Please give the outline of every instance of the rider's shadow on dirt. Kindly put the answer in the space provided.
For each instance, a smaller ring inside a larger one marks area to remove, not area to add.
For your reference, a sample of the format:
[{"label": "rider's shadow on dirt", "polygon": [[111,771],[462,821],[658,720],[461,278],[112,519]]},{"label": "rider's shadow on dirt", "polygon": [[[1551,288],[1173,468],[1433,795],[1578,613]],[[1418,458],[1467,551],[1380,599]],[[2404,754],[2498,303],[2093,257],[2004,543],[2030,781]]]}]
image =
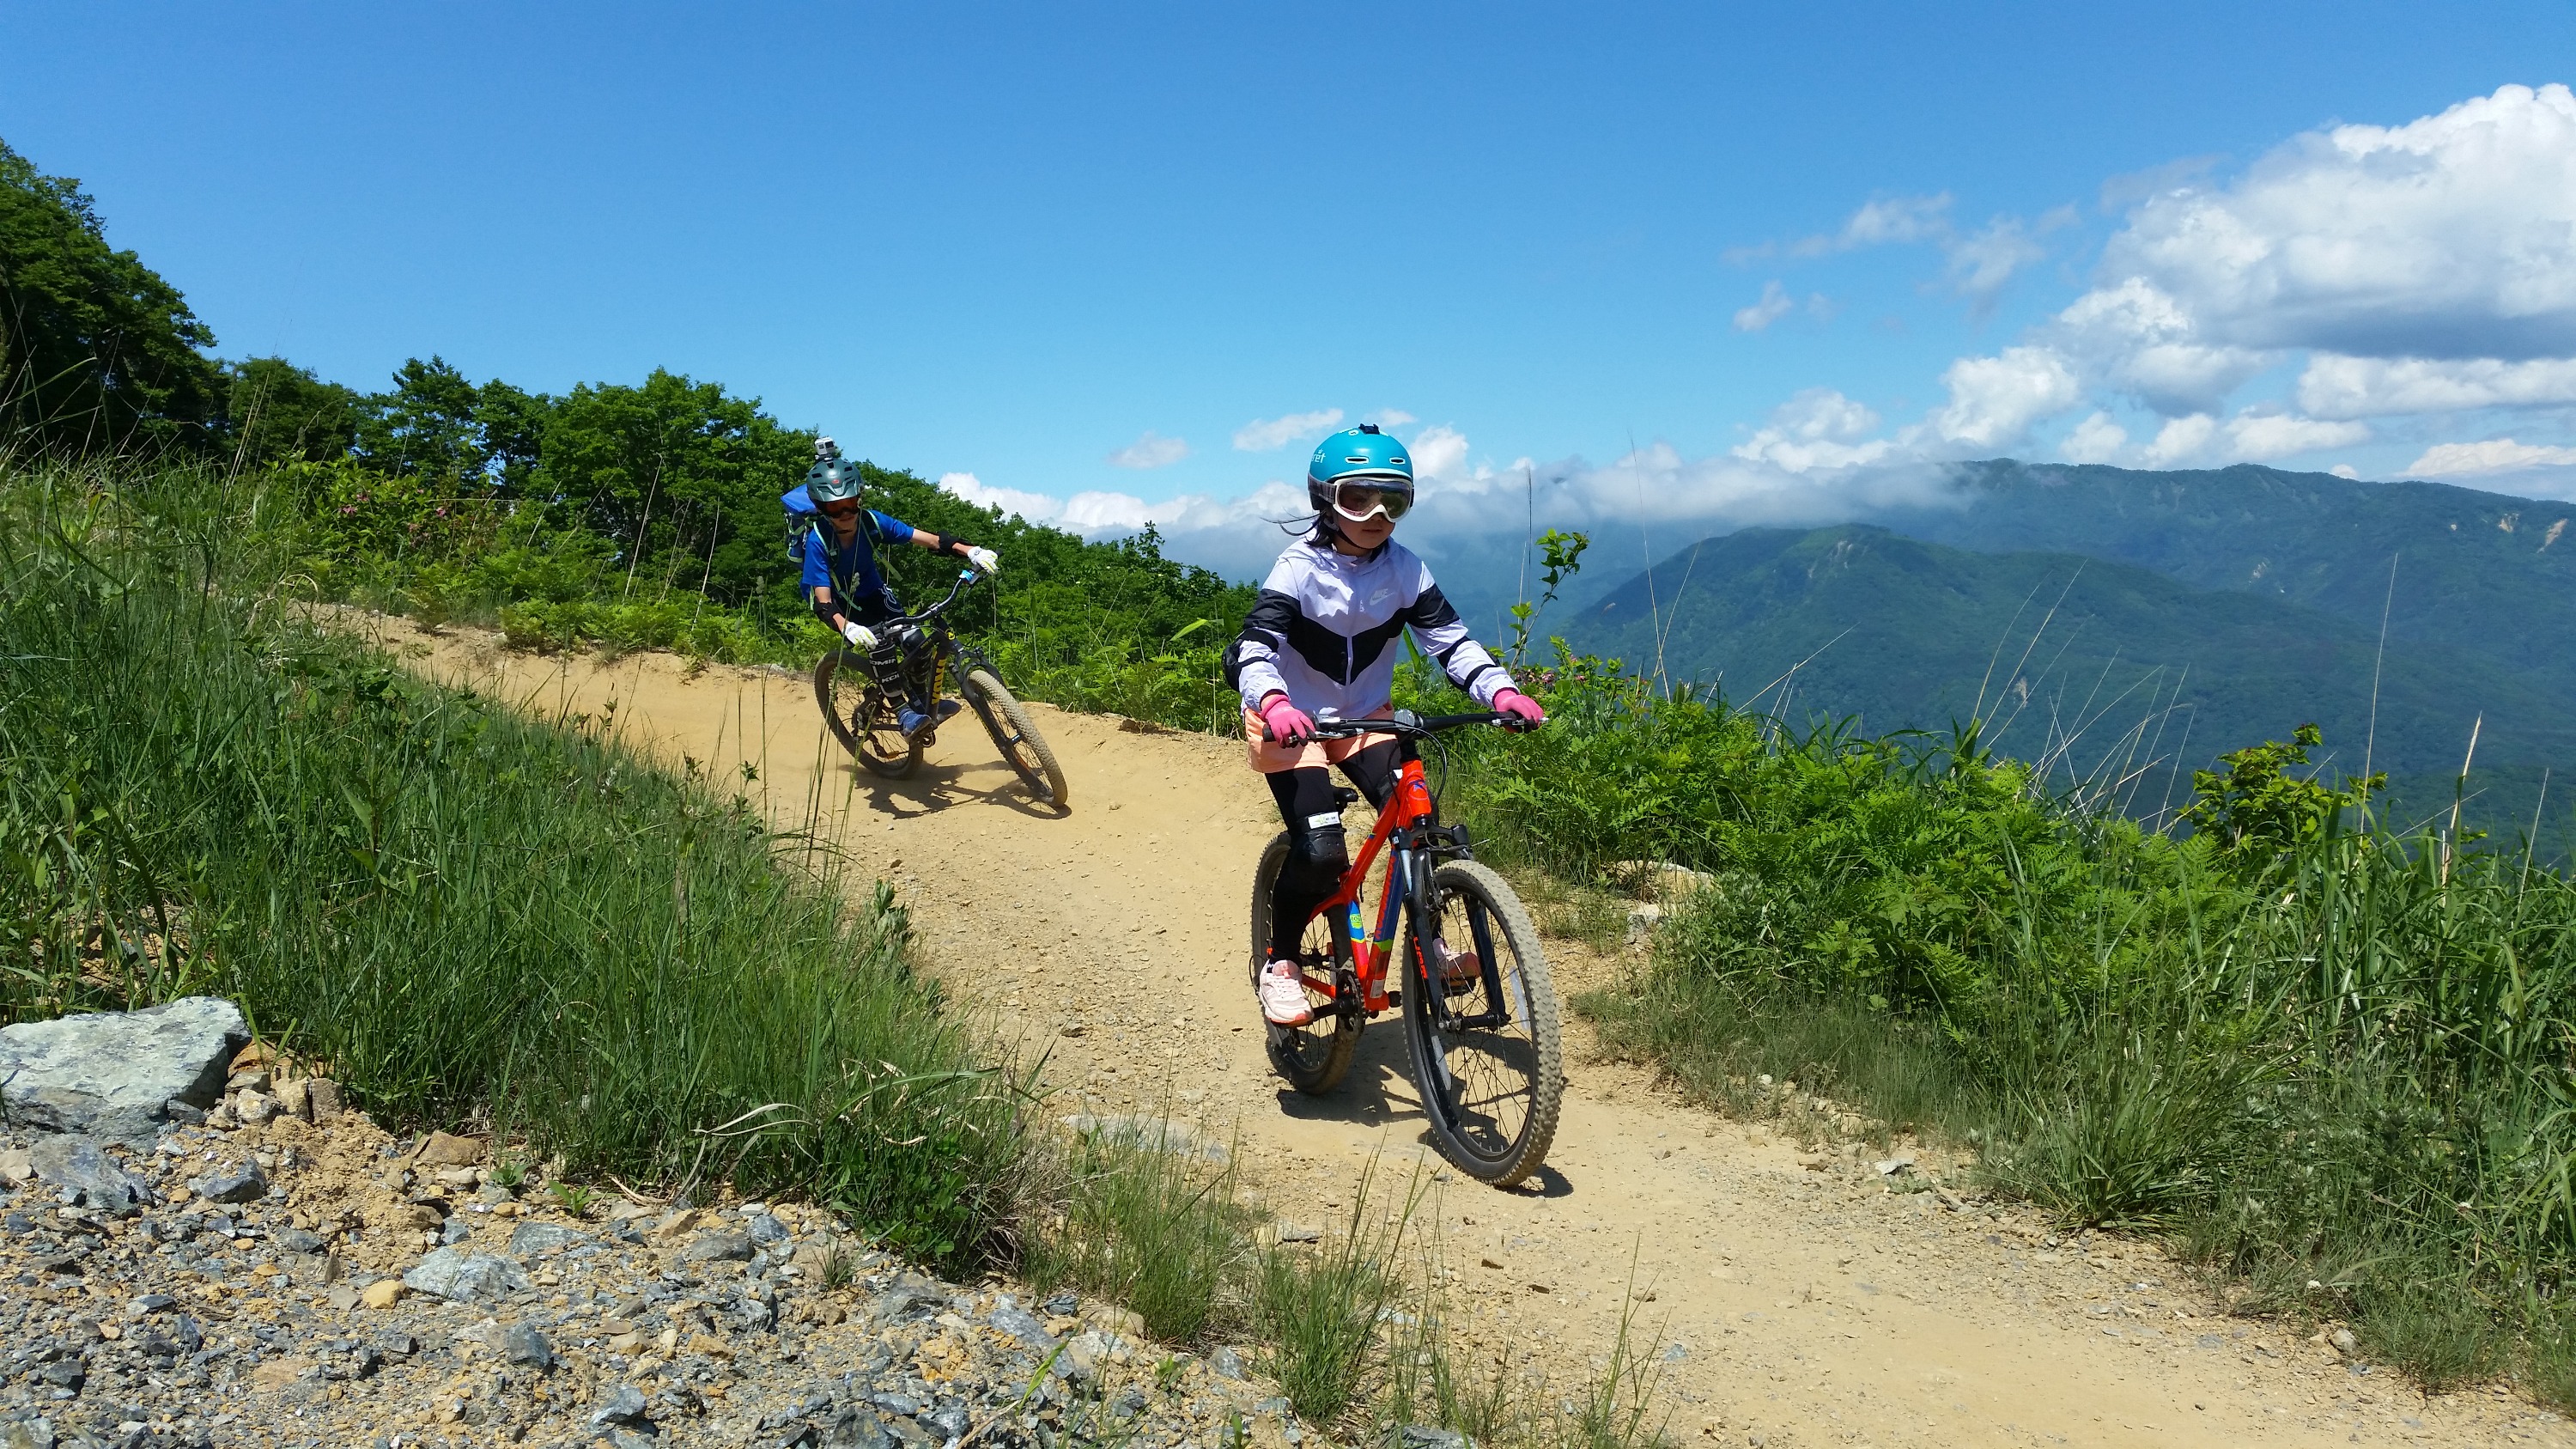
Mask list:
[{"label": "rider's shadow on dirt", "polygon": [[[1390,1142],[1419,1147],[1425,1166],[1448,1168],[1432,1140],[1409,1066],[1400,1023],[1391,1019],[1374,1025],[1360,1037],[1345,1078],[1334,1090],[1318,1095],[1303,1094],[1283,1085],[1276,1094],[1281,1115],[1300,1121],[1340,1122],[1387,1136]],[[1527,1179],[1506,1191],[1550,1198],[1569,1196],[1573,1190],[1570,1181],[1554,1167],[1543,1165]]]},{"label": "rider's shadow on dirt", "polygon": [[934,814],[963,804],[1002,805],[1031,820],[1050,821],[1067,817],[1070,807],[1037,802],[1009,766],[999,760],[938,763],[925,760],[906,776],[889,779],[867,770],[845,757],[838,767],[839,785],[873,812],[896,820]]}]

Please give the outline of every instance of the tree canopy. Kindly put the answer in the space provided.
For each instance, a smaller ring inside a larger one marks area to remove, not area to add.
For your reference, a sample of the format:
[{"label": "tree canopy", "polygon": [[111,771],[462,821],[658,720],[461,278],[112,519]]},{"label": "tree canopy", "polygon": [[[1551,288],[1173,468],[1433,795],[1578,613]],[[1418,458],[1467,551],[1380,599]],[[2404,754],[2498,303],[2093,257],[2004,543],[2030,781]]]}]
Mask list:
[{"label": "tree canopy", "polygon": [[110,247],[92,200],[74,179],[44,175],[34,164],[0,141],[0,435],[44,452],[133,451],[207,443],[226,409],[225,387],[218,366],[201,351],[216,342],[212,331],[192,313],[179,289],[141,262],[134,252]]}]

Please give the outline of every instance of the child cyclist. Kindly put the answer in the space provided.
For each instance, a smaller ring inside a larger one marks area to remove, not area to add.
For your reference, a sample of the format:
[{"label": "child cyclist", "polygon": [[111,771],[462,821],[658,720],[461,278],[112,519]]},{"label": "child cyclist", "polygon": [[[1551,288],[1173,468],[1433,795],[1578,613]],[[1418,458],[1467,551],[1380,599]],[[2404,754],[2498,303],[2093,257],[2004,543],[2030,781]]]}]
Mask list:
[{"label": "child cyclist", "polygon": [[[803,484],[782,499],[792,514],[806,514],[797,505],[800,492],[819,518],[801,540],[802,582],[817,618],[850,641],[862,654],[874,652],[878,638],[868,626],[900,615],[903,610],[881,575],[874,548],[875,542],[909,543],[922,548],[955,553],[986,574],[997,572],[999,559],[991,550],[942,536],[861,506],[859,464],[842,458],[832,438],[820,438],[816,444],[816,459]],[[898,710],[898,725],[907,737],[938,723],[938,714],[916,699]]]},{"label": "child cyclist", "polygon": [[1403,630],[1480,704],[1535,725],[1547,717],[1468,631],[1419,558],[1390,539],[1397,520],[1409,511],[1416,489],[1404,446],[1371,424],[1325,438],[1309,462],[1309,499],[1319,515],[1312,533],[1287,547],[1264,582],[1235,649],[1251,766],[1265,775],[1294,843],[1271,900],[1272,935],[1257,991],[1266,1019],[1279,1026],[1303,1026],[1313,1014],[1294,959],[1307,922],[1348,868],[1347,845],[1327,766],[1336,764],[1376,809],[1383,807],[1412,745],[1383,735],[1314,740],[1317,723],[1389,716],[1395,639]]}]

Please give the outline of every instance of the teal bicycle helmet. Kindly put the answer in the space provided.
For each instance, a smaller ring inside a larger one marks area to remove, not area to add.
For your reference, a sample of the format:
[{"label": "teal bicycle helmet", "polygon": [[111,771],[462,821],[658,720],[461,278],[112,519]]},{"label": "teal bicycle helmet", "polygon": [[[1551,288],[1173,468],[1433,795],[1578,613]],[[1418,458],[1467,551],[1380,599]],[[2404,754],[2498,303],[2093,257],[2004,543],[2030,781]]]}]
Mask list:
[{"label": "teal bicycle helmet", "polygon": [[842,458],[834,441],[826,436],[816,442],[816,460],[809,470],[806,481],[806,492],[815,505],[859,497],[862,480],[858,463]]},{"label": "teal bicycle helmet", "polygon": [[[1414,476],[1406,448],[1373,424],[1365,424],[1324,438],[1310,461],[1308,481],[1310,503],[1318,513],[1330,516],[1337,487],[1344,482],[1362,483],[1400,497],[1407,507],[1415,494]],[[1400,515],[1402,507],[1390,510],[1390,517]]]}]

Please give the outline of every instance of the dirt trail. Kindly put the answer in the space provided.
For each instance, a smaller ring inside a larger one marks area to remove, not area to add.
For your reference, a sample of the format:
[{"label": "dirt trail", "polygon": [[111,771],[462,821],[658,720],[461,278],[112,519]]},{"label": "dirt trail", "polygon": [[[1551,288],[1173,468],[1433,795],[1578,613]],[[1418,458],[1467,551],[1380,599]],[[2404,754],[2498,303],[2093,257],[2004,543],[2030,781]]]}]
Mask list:
[{"label": "dirt trail", "polygon": [[[2044,1223],[2014,1209],[1948,1210],[1932,1192],[1891,1192],[1865,1164],[1801,1153],[1792,1141],[1685,1106],[1640,1071],[1597,1059],[1584,1024],[1569,1017],[1569,1100],[1547,1171],[1526,1190],[1504,1194],[1451,1175],[1433,1200],[1461,1318],[1481,1345],[1537,1352],[1559,1381],[1580,1381],[1607,1352],[1633,1258],[1677,1444],[2286,1445],[2521,1442],[2576,1445],[2567,1421],[2495,1389],[2425,1399],[2388,1371],[2355,1372],[2322,1346],[2226,1316],[2158,1253],[2102,1239],[2050,1248]],[[1393,1021],[1368,1033],[1348,1083],[1330,1098],[1299,1098],[1269,1073],[1243,973],[1249,872],[1276,819],[1238,747],[1197,737],[1123,732],[1113,721],[1034,707],[1070,778],[1070,813],[1031,807],[968,715],[949,726],[915,779],[889,783],[861,773],[828,742],[804,677],[637,655],[611,664],[507,654],[470,632],[428,640],[397,621],[384,640],[422,669],[545,712],[607,709],[635,742],[731,776],[749,762],[774,819],[802,825],[810,815],[909,903],[931,967],[1049,1057],[1063,1112],[1165,1112],[1237,1141],[1244,1171],[1286,1221],[1319,1226],[1346,1221],[1359,1172],[1377,1155],[1402,1179],[1428,1153]],[[1608,969],[1572,943],[1550,943],[1561,983]]]}]

